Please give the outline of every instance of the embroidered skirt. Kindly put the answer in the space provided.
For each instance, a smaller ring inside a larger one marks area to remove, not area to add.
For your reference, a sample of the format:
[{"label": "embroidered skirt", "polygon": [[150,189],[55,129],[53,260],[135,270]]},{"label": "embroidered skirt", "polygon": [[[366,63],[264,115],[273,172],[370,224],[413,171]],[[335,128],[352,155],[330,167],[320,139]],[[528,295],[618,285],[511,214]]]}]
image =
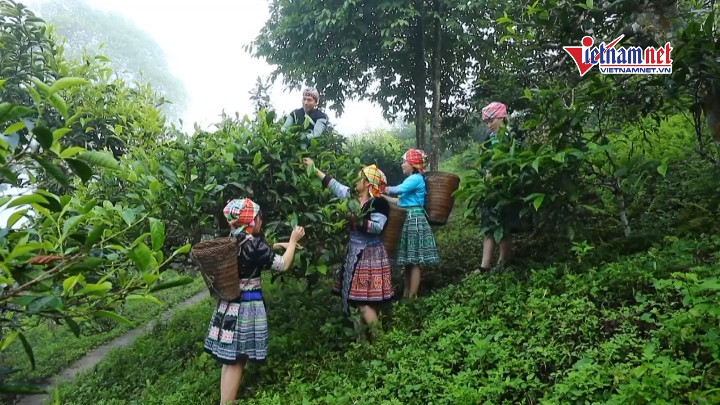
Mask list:
[{"label": "embroidered skirt", "polygon": [[395,261],[395,265],[418,264],[425,264],[438,263],[439,259],[437,247],[431,228],[426,218],[424,209],[419,207],[407,207],[407,214],[402,233]]},{"label": "embroidered skirt", "polygon": [[[383,244],[378,240],[377,242],[364,246],[351,244],[344,265],[336,275],[333,293],[342,296],[344,301],[355,304],[372,304],[391,300],[394,294],[392,284],[391,266]],[[345,302],[342,310],[348,310]]]},{"label": "embroidered skirt", "polygon": [[240,298],[232,302],[219,300],[210,322],[207,336],[205,340],[204,350],[219,362],[223,364],[234,364],[245,358],[258,362],[264,361],[267,355],[268,332],[266,310],[261,289],[261,279],[256,277],[251,279],[242,279],[240,283],[242,294]]}]

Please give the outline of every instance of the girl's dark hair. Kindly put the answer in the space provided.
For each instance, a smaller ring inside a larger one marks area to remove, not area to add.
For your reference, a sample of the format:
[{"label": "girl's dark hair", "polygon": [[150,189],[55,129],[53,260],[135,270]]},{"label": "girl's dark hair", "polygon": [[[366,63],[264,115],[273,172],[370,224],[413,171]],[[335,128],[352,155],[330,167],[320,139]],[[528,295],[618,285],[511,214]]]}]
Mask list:
[{"label": "girl's dark hair", "polygon": [[412,175],[413,174],[420,174],[420,172],[417,168],[413,167]]},{"label": "girl's dark hair", "polygon": [[[257,215],[255,217],[261,220],[263,219],[263,211],[261,210],[259,210]],[[259,233],[252,235],[264,237],[264,229],[261,229]],[[253,232],[248,232],[251,233]]]}]

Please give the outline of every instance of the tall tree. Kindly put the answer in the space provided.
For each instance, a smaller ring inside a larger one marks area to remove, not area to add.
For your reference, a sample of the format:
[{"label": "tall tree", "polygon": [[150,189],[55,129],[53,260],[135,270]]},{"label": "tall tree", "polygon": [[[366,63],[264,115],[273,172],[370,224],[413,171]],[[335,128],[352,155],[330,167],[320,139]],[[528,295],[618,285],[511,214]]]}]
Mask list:
[{"label": "tall tree", "polygon": [[304,82],[317,83],[325,98],[333,102],[335,110],[342,113],[344,102],[349,98],[363,98],[379,103],[387,119],[393,121],[403,115],[416,124],[416,146],[424,148],[428,146],[425,134],[428,104],[432,94],[434,132],[433,136],[432,161],[436,166],[442,116],[451,110],[450,100],[467,100],[466,87],[481,68],[477,55],[483,55],[478,49],[487,48],[489,44],[479,41],[470,43],[487,23],[481,19],[486,2],[471,2],[455,0],[416,0],[412,2],[393,0],[378,2],[347,0],[320,1],[316,0],[273,0],[270,7],[272,15],[250,48],[255,56],[266,58],[269,63],[277,65],[274,75],[283,77],[286,85],[297,88]]}]

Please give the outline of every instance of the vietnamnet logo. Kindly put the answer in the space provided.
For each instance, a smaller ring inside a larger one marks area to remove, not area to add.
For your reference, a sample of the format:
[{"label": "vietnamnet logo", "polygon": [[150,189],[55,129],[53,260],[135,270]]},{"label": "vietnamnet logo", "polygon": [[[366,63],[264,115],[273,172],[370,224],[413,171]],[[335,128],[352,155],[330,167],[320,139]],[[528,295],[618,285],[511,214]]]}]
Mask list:
[{"label": "vietnamnet logo", "polygon": [[650,47],[642,48],[636,46],[614,48],[625,35],[621,35],[606,46],[604,42],[597,46],[593,46],[594,42],[593,38],[589,36],[582,37],[582,46],[566,46],[562,48],[574,59],[582,77],[594,66],[598,65],[601,74],[672,74],[672,63],[671,54],[672,48],[668,41],[664,46],[657,48]]}]

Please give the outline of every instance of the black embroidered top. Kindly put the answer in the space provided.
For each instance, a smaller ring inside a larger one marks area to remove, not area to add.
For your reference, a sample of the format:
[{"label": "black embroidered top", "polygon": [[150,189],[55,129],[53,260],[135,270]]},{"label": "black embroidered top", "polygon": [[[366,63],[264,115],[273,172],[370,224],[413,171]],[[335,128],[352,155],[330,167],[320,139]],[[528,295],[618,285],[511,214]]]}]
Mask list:
[{"label": "black embroidered top", "polygon": [[[363,215],[359,217],[357,224],[350,224],[352,230],[364,234],[369,234],[378,235],[384,230],[389,214],[390,208],[388,202],[383,198],[371,198],[363,204],[362,211]],[[322,182],[323,186],[330,188],[338,198],[346,198],[350,196],[350,189],[330,176],[326,175]]]},{"label": "black embroidered top", "polygon": [[243,279],[260,277],[261,270],[270,269],[277,271],[281,271],[284,266],[284,261],[282,256],[274,253],[269,243],[264,237],[256,235],[249,239],[244,241],[245,234],[240,235],[241,244],[238,249],[238,259],[239,277]]}]

